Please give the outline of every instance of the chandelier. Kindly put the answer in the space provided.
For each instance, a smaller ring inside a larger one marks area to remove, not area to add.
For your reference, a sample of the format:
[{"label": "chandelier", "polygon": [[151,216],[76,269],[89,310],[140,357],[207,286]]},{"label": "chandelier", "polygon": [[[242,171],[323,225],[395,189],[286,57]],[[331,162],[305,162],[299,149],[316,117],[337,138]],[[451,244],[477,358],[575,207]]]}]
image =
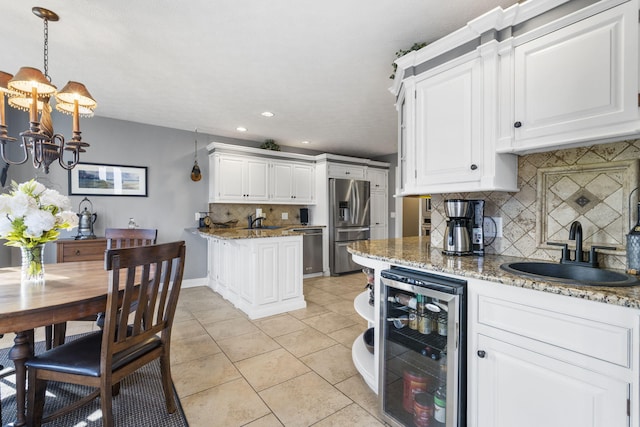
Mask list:
[{"label": "chandelier", "polygon": [[[21,67],[15,76],[0,70],[0,156],[5,163],[17,165],[25,163],[31,155],[34,168],[43,168],[45,173],[49,173],[49,167],[56,159],[64,169],[70,170],[78,163],[80,154],[90,145],[82,141],[79,123],[79,117],[92,117],[97,104],[83,84],[70,80],[60,92],[51,82],[48,72],[48,21],[59,21],[59,16],[54,12],[41,7],[33,7],[32,12],[44,21],[44,75],[40,70],[30,67]],[[18,143],[16,139],[8,136],[5,118],[5,96],[10,107],[29,112],[29,128],[20,133],[23,158],[17,162],[7,158],[6,147],[7,142]],[[52,109],[50,103],[52,96],[56,101],[55,109],[61,112],[73,116],[73,138],[67,142],[62,134],[54,134],[50,113]],[[62,155],[66,151],[72,152],[72,160],[65,162]]]}]

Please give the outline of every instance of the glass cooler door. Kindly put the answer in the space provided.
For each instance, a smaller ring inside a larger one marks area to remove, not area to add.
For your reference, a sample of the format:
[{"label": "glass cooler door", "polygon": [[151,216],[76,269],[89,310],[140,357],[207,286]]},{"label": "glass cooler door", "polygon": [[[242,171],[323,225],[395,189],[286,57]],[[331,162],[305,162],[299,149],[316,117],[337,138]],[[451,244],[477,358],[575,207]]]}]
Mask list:
[{"label": "glass cooler door", "polygon": [[464,338],[460,333],[460,326],[463,322],[463,300],[461,296],[465,282],[461,281],[449,289],[445,282],[454,280],[447,278],[436,286],[439,290],[383,278],[381,307],[382,323],[380,342],[381,354],[380,365],[380,396],[384,418],[392,425],[426,427],[455,426],[464,425],[465,396],[464,377]]}]

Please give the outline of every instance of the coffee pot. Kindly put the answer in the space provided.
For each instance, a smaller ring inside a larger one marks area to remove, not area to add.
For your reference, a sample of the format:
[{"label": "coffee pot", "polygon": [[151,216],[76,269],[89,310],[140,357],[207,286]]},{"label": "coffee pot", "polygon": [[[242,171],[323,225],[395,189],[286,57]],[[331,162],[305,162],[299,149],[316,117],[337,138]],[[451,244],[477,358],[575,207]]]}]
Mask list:
[{"label": "coffee pot", "polygon": [[444,203],[445,212],[448,217],[445,232],[443,250],[442,252],[447,255],[484,255],[484,232],[483,228],[484,216],[484,200],[460,199],[446,199]]},{"label": "coffee pot", "polygon": [[[79,218],[78,233],[75,238],[76,240],[87,239],[95,239],[96,237],[93,230],[93,226],[97,218],[97,214],[92,212],[93,208],[92,204],[89,199],[86,197],[80,202],[79,207],[80,213],[76,213]],[[91,211],[89,211],[86,205],[82,211],[82,203],[88,202],[91,207]]]}]

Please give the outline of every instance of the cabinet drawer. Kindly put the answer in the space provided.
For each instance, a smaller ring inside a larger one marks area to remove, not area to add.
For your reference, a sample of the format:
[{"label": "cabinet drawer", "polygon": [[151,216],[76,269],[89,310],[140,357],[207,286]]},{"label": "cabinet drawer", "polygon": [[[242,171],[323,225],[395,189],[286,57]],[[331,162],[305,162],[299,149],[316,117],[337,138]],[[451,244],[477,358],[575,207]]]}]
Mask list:
[{"label": "cabinet drawer", "polygon": [[478,323],[523,336],[618,365],[625,367],[630,367],[631,342],[632,330],[628,328],[539,308],[484,296],[479,296],[478,305]]},{"label": "cabinet drawer", "polygon": [[361,166],[342,164],[329,164],[328,169],[328,173],[329,177],[339,178],[358,179],[365,179],[365,167]]},{"label": "cabinet drawer", "polygon": [[71,241],[57,241],[57,263],[67,262],[103,260],[106,248],[106,239],[91,239],[93,240]]}]

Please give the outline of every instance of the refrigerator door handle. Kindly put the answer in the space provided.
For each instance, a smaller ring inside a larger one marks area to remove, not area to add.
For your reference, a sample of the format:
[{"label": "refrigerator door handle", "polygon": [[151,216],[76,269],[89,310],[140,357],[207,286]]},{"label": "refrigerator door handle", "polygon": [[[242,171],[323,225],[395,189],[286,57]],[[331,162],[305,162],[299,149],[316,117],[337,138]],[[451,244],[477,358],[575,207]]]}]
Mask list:
[{"label": "refrigerator door handle", "polygon": [[356,228],[340,229],[336,229],[337,234],[338,233],[351,232],[357,232],[368,231],[371,229],[368,227],[359,227],[361,228]]}]

